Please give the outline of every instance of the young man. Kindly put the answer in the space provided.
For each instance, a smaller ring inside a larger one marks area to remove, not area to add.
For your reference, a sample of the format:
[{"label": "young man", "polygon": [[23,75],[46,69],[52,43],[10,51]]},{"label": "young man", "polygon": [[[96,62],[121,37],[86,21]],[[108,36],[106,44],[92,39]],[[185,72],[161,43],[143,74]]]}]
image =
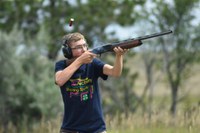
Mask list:
[{"label": "young man", "polygon": [[63,50],[65,57],[75,60],[71,64],[65,60],[57,61],[55,67],[55,82],[60,88],[64,104],[64,116],[62,125],[60,133],[106,133],[106,127],[104,122],[99,90],[98,82],[98,78],[100,77],[105,80],[106,80],[108,76],[112,76],[117,77],[121,75],[123,64],[123,54],[128,50],[124,50],[119,47],[114,49],[116,56],[114,67],[108,64],[104,64],[103,62],[96,58],[96,55],[89,51],[87,45],[86,40],[82,34],[78,33],[72,33],[64,36],[64,42],[65,48]]}]

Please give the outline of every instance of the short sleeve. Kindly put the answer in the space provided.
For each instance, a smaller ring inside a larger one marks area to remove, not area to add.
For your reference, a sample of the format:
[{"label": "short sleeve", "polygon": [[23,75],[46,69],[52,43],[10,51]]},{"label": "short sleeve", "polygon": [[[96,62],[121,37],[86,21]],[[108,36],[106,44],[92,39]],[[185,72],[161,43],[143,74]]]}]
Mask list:
[{"label": "short sleeve", "polygon": [[55,67],[55,73],[58,71],[62,70],[66,68],[66,61],[65,60],[61,60],[61,61],[56,62]]},{"label": "short sleeve", "polygon": [[105,64],[104,62],[100,61],[100,60],[95,58],[93,64],[94,62],[95,75],[98,75],[100,77],[104,80],[106,80],[108,77],[108,75],[103,74],[103,68]]}]

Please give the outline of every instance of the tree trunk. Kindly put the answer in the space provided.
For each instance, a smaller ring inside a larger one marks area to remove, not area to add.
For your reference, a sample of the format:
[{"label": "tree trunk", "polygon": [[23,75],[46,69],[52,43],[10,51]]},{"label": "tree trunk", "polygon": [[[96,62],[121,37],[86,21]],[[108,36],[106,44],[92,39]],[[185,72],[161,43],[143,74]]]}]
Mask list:
[{"label": "tree trunk", "polygon": [[171,106],[170,111],[173,117],[174,116],[175,118],[176,112],[177,98],[178,92],[178,88],[177,87],[173,87],[171,90],[172,95],[171,93],[172,97],[172,102]]},{"label": "tree trunk", "polygon": [[128,113],[130,109],[129,96],[129,89],[127,85],[125,83],[124,90],[124,101],[125,111],[125,115],[127,119],[128,117]]}]

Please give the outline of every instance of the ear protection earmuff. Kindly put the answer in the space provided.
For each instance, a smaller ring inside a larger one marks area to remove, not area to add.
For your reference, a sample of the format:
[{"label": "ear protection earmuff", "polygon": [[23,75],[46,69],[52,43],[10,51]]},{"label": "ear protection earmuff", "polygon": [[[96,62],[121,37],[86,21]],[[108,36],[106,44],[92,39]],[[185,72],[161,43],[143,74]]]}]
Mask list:
[{"label": "ear protection earmuff", "polygon": [[63,47],[62,45],[62,50],[64,57],[69,58],[67,59],[71,59],[73,56],[72,51],[67,41],[68,40],[63,40],[63,45],[62,43]]}]

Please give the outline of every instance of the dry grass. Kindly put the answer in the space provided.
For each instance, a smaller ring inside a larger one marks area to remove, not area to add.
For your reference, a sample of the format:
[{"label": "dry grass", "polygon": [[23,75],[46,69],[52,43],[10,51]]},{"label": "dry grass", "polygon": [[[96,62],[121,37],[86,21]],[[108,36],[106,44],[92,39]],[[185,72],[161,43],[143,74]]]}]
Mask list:
[{"label": "dry grass", "polygon": [[[127,117],[123,114],[119,114],[113,117],[109,116],[111,115],[106,115],[105,119],[107,125],[108,133],[198,133],[200,129],[199,124],[200,126],[200,107],[199,107],[194,110],[193,110],[186,112],[179,111],[177,114],[176,119],[172,118],[170,114],[166,112],[154,112],[151,117],[151,119],[150,120],[148,114],[131,114]],[[61,118],[60,116],[55,119],[51,120],[48,120],[42,119],[39,123],[32,125],[31,130],[27,128],[27,125],[23,124],[19,132],[11,123],[8,125],[8,129],[5,131],[3,127],[0,128],[0,133],[5,133],[3,132],[10,133],[58,133],[59,131],[60,126],[61,122]]]},{"label": "dry grass", "polygon": [[106,116],[106,121],[109,133],[198,133],[200,129],[199,124],[200,126],[200,108],[197,108],[199,109],[189,113],[178,112],[176,118],[177,119],[172,118],[170,114],[166,112],[165,113],[161,112],[152,114],[151,118],[150,120],[148,114],[144,114],[143,116],[134,114],[130,115],[129,115],[127,119],[124,114],[119,115],[113,118],[109,117],[111,116]]}]

